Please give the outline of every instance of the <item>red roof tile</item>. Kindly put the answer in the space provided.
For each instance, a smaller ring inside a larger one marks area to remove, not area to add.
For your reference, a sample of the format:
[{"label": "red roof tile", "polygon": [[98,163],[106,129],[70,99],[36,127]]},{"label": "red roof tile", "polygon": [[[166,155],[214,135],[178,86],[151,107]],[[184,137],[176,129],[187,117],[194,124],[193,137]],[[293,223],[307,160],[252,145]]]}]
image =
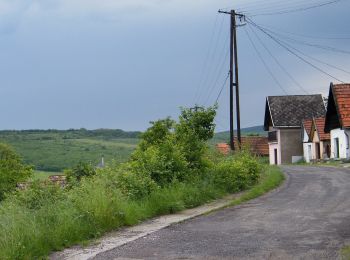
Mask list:
[{"label": "red roof tile", "polygon": [[341,125],[345,128],[349,128],[350,126],[350,84],[335,84],[337,85],[333,85],[333,93],[338,112],[339,117]]},{"label": "red roof tile", "polygon": [[305,119],[307,120],[303,120],[303,125],[305,130],[309,136],[310,137],[311,128],[312,126],[312,121],[314,120],[310,119]]},{"label": "red roof tile", "polygon": [[[249,147],[250,151],[254,154],[262,156],[268,156],[269,154],[269,150],[268,141],[267,137],[255,136],[246,136],[248,137],[243,137],[241,138],[242,142],[242,147]],[[229,145],[225,143],[220,143],[216,145],[216,146],[219,151],[225,154],[229,153],[230,149]],[[235,147],[237,147],[237,138],[235,138]]]},{"label": "red roof tile", "polygon": [[329,133],[325,133],[324,128],[325,130],[325,117],[320,117],[322,118],[314,118],[313,122],[314,122],[316,130],[319,136],[320,141],[329,140],[330,140],[330,135]]}]

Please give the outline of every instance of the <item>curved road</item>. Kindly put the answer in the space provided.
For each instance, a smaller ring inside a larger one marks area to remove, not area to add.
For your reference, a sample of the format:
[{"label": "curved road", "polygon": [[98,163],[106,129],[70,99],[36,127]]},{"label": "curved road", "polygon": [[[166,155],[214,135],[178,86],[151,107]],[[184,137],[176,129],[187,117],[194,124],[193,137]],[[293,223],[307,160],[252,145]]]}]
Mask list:
[{"label": "curved road", "polygon": [[94,259],[126,259],[130,258],[151,259],[267,259],[340,259],[339,250],[345,244],[350,244],[350,169],[289,166],[282,168],[289,177],[283,187],[276,191],[237,207],[224,209],[205,216],[198,217],[163,229],[148,236],[109,251],[97,255]]}]

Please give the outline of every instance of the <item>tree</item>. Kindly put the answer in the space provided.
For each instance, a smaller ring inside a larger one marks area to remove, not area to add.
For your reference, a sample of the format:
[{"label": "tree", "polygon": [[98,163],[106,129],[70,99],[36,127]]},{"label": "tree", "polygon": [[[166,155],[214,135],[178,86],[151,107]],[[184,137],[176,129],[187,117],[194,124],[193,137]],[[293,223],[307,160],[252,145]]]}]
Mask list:
[{"label": "tree", "polygon": [[0,144],[0,200],[2,200],[7,192],[9,192],[15,189],[17,184],[22,181],[26,181],[32,173],[32,167],[24,165],[19,155],[9,146],[5,144]]}]

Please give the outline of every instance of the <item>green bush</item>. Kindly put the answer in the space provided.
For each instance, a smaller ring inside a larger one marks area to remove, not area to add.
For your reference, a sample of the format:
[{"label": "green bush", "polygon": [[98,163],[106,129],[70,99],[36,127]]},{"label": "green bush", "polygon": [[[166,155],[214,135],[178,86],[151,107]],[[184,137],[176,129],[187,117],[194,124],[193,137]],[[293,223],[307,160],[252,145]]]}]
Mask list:
[{"label": "green bush", "polygon": [[21,158],[14,152],[14,150],[7,145],[0,143],[0,200],[2,200],[7,192],[14,190],[19,182],[24,181],[28,179],[32,173],[32,167],[28,166],[25,166],[22,162]]},{"label": "green bush", "polygon": [[69,184],[73,185],[78,182],[84,177],[90,177],[95,175],[96,173],[95,167],[90,163],[80,162],[78,164],[71,169],[65,170],[65,174],[68,182]]},{"label": "green bush", "polygon": [[116,189],[119,189],[123,195],[130,199],[137,200],[142,198],[148,195],[153,191],[159,188],[159,187],[156,183],[148,174],[136,173],[130,170],[127,164],[120,166],[110,166],[103,169],[99,170],[99,175],[104,175],[108,180],[110,186]]},{"label": "green bush", "polygon": [[168,119],[153,122],[151,127],[145,132],[139,146],[128,162],[121,165],[110,165],[105,168],[96,170],[90,165],[80,164],[68,172],[69,189],[63,189],[59,186],[35,183],[24,191],[18,191],[5,199],[0,205],[0,259],[39,259],[45,257],[53,250],[57,250],[99,236],[105,232],[122,226],[135,224],[145,219],[163,214],[172,213],[187,208],[193,207],[222,196],[227,193],[243,190],[258,182],[261,169],[257,159],[245,152],[229,157],[216,156],[209,153],[206,141],[212,137],[214,129],[213,120],[215,113],[215,108],[206,109],[197,107],[193,109],[183,109],[178,122]]},{"label": "green bush", "polygon": [[261,170],[261,167],[257,159],[245,152],[244,152],[237,156],[229,157],[217,164],[214,169],[214,180],[216,184],[221,186],[225,188],[227,192],[235,192],[246,189],[250,186],[255,184],[258,182]]}]

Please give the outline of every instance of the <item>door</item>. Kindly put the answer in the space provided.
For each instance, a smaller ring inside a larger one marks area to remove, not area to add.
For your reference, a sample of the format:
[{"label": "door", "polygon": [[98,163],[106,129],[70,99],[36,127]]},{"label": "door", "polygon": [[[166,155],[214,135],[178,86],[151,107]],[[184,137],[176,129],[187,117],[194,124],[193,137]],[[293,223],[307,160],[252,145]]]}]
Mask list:
[{"label": "door", "polygon": [[320,143],[315,143],[316,157],[316,159],[321,159],[321,158]]},{"label": "door", "polygon": [[278,156],[277,158],[278,154],[277,153],[277,149],[274,149],[274,157],[275,165],[278,165]]}]

